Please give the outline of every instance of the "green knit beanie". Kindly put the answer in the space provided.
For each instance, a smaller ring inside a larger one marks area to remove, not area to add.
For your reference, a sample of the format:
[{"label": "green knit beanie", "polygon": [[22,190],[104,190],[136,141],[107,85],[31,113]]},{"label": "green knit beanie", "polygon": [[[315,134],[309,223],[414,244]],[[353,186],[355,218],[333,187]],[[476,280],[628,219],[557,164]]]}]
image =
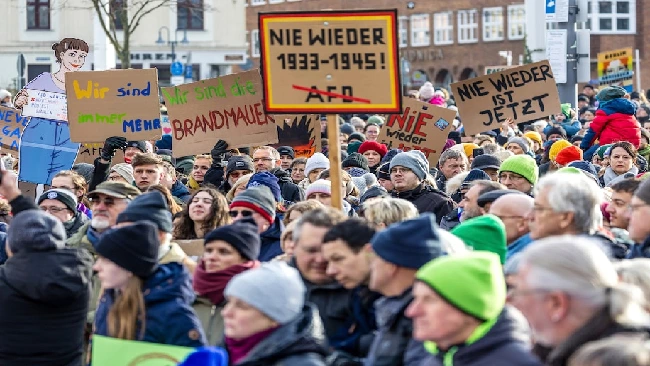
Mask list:
[{"label": "green knit beanie", "polygon": [[558,174],[560,172],[572,174],[583,174],[581,170],[577,168],[573,167],[564,167],[557,170]]},{"label": "green knit beanie", "polygon": [[354,153],[358,153],[358,150],[362,143],[363,142],[358,141],[354,141],[354,142],[349,143],[347,147],[347,151],[348,155],[350,155]]},{"label": "green knit beanie", "polygon": [[506,229],[504,223],[496,216],[491,214],[487,214],[482,216],[476,217],[462,222],[450,231],[451,233],[458,237],[467,245],[471,247],[476,251],[484,251],[491,252],[499,256],[502,265],[504,264],[507,250],[507,242]]},{"label": "green knit beanie", "polygon": [[500,167],[499,174],[502,172],[512,172],[520,175],[527,179],[531,184],[535,185],[537,182],[539,174],[539,170],[535,160],[528,155],[516,155],[508,158],[502,163]]},{"label": "green knit beanie", "polygon": [[506,299],[506,288],[502,267],[496,254],[485,252],[468,252],[450,256],[438,257],[425,265],[416,273],[416,279],[426,284],[448,303],[465,313],[483,321],[489,321],[497,318],[504,308]]},{"label": "green knit beanie", "polygon": [[384,120],[381,116],[375,115],[369,117],[367,123],[370,124],[375,124],[379,126],[383,126],[384,122]]},{"label": "green knit beanie", "polygon": [[571,119],[571,104],[569,103],[564,103],[566,104],[561,104],[561,111],[564,116],[565,116],[567,121],[570,121]]},{"label": "green knit beanie", "polygon": [[607,144],[609,145],[604,145],[599,147],[596,153],[599,157],[601,160],[605,158],[605,154],[607,151],[613,144]]}]

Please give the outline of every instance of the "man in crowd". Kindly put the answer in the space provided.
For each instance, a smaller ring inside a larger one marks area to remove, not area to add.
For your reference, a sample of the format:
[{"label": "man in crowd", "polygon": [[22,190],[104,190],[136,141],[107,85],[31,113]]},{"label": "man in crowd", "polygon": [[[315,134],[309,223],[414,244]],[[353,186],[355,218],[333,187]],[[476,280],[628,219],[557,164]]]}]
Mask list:
[{"label": "man in crowd", "polygon": [[510,193],[497,198],[490,207],[489,213],[495,215],[504,223],[506,230],[507,249],[506,260],[523,250],[526,246],[532,242],[529,233],[529,225],[528,216],[534,208],[534,199],[528,195],[516,193]]},{"label": "man in crowd", "polygon": [[424,182],[427,176],[429,169],[429,165],[428,161],[422,152],[414,150],[412,151],[399,153],[391,160],[390,165],[391,179],[394,189],[392,193],[393,197],[404,199],[413,203],[418,209],[420,213],[430,212],[434,213],[439,223],[442,218],[454,209],[455,204],[450,198],[440,191],[432,187]]},{"label": "man in crowd", "polygon": [[277,150],[280,155],[280,166],[283,170],[288,171],[290,170],[291,164],[295,158],[295,154],[293,148],[289,146],[281,146],[277,148]]},{"label": "man in crowd", "polygon": [[191,197],[191,193],[190,193],[188,188],[181,183],[177,178],[176,170],[174,166],[170,160],[168,156],[161,155],[162,159],[163,159],[161,167],[162,173],[160,184],[169,189],[173,197],[177,204],[182,205],[188,202]]},{"label": "man in crowd", "polygon": [[412,338],[413,323],[405,314],[406,309],[413,299],[412,290],[417,270],[425,264],[443,254],[439,230],[432,215],[426,214],[414,219],[395,224],[380,232],[371,239],[372,252],[371,273],[368,288],[385,296],[376,302],[376,313],[378,330],[367,358],[365,365],[382,366],[392,366],[431,365],[425,361],[428,356],[422,342]]},{"label": "man in crowd", "polygon": [[37,201],[40,209],[49,213],[62,222],[66,232],[66,237],[69,238],[81,228],[85,224],[89,221],[88,217],[77,209],[77,198],[70,191],[63,189],[50,189],[42,194]]},{"label": "man in crowd", "polygon": [[107,181],[117,181],[132,185],[134,181],[133,170],[132,165],[125,163],[120,163],[113,165],[110,169]]},{"label": "man in crowd", "polygon": [[635,191],[639,188],[641,182],[633,178],[629,178],[620,181],[614,184],[610,187],[612,191],[611,196],[611,200],[606,208],[610,216],[610,227],[627,231],[629,223],[629,218],[627,214],[627,211]]},{"label": "man in crowd", "polygon": [[478,205],[478,197],[485,193],[497,190],[500,190],[505,188],[502,184],[488,180],[476,180],[471,183],[468,191],[464,195],[459,205],[463,210],[461,214],[461,221],[463,221],[486,214],[485,210]]},{"label": "man in crowd", "polygon": [[344,328],[349,325],[352,315],[348,306],[351,292],[335,281],[327,273],[328,264],[323,254],[322,247],[325,234],[335,225],[345,220],[346,216],[341,212],[332,208],[324,208],[308,211],[299,218],[293,231],[294,251],[294,256],[291,263],[299,271],[307,290],[305,300],[316,305],[322,318],[326,336],[330,342],[337,340]]},{"label": "man in crowd", "polygon": [[628,229],[630,239],[635,243],[628,254],[628,258],[650,258],[650,225],[648,224],[650,221],[650,180],[644,180],[635,192],[628,205],[626,216],[629,220]]},{"label": "man in crowd", "polygon": [[432,347],[426,348],[434,357],[430,364],[459,365],[511,365],[536,366],[541,364],[529,351],[529,336],[525,322],[516,310],[505,307],[506,293],[503,271],[499,258],[492,253],[480,252],[470,252],[461,254],[441,257],[430,262],[418,271],[413,289],[413,300],[406,310],[406,315],[413,319],[413,336],[416,340],[431,342]]},{"label": "man in crowd", "polygon": [[279,152],[274,148],[270,146],[262,146],[254,151],[253,158],[255,173],[264,172],[270,172],[278,177],[278,183],[280,186],[283,200],[292,203],[298,202],[304,200],[304,193],[291,179],[290,174],[280,169],[279,165],[281,164]]},{"label": "man in crowd", "polygon": [[353,316],[351,324],[344,326],[344,333],[330,344],[331,346],[357,357],[366,357],[373,338],[373,332],[376,328],[376,322],[374,314],[374,304],[380,295],[367,289],[370,276],[370,262],[368,252],[371,240],[376,231],[366,221],[356,218],[352,218],[335,225],[326,232],[323,241],[322,252],[327,264],[326,274],[334,279],[345,288],[352,291],[350,305]]},{"label": "man in crowd", "polygon": [[249,156],[232,156],[228,161],[226,168],[225,175],[225,179],[223,183],[220,188],[220,191],[224,193],[224,194],[228,192],[237,181],[241,177],[248,174],[252,174],[254,169],[252,161]]},{"label": "man in crowd", "polygon": [[486,154],[477,156],[473,161],[472,160],[471,169],[478,169],[483,171],[489,176],[491,180],[497,182],[498,180],[498,171],[501,163],[499,159],[493,155]]},{"label": "man in crowd", "polygon": [[275,237],[268,239],[266,233],[273,228],[276,218],[276,204],[272,191],[266,186],[259,185],[248,188],[237,196],[234,199],[230,206],[229,214],[234,222],[239,220],[252,218],[256,224],[262,241],[259,257],[257,259],[264,262],[269,261],[283,253],[282,249],[280,245],[279,237]]},{"label": "man in crowd", "polygon": [[134,173],[135,185],[144,193],[150,186],[160,184],[162,178],[164,173],[162,165],[163,161],[159,156],[151,153],[141,153],[135,155],[132,160],[131,163],[134,169]]},{"label": "man in crowd", "polygon": [[539,175],[539,169],[534,159],[527,155],[516,155],[508,158],[501,164],[499,171],[499,182],[506,186],[509,189],[516,190],[528,194],[532,194],[533,188],[537,182]]},{"label": "man in crowd", "polygon": [[462,172],[466,171],[469,165],[468,159],[463,152],[456,150],[450,149],[443,152],[439,160],[439,174],[436,181],[438,190],[445,191],[447,181]]}]

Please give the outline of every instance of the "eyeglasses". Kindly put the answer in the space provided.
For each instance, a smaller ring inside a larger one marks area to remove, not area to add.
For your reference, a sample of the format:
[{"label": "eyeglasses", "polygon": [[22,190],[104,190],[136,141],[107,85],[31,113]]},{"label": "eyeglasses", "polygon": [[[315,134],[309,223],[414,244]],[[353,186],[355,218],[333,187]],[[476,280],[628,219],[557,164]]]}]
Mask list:
[{"label": "eyeglasses", "polygon": [[404,174],[412,171],[413,170],[403,167],[395,167],[390,170],[390,172],[391,174],[396,173],[400,174]]},{"label": "eyeglasses", "polygon": [[519,290],[515,288],[511,287],[507,292],[507,296],[511,298],[519,296],[526,296],[541,293],[548,293],[549,291],[550,290],[541,289],[537,289]]},{"label": "eyeglasses", "polygon": [[67,210],[67,208],[63,208],[52,206],[49,207],[41,206],[40,209],[45,212],[56,213],[63,212],[61,211]]},{"label": "eyeglasses", "polygon": [[503,221],[507,219],[521,219],[525,218],[525,216],[515,215],[508,216],[504,216],[494,215],[496,216]]},{"label": "eyeglasses", "polygon": [[121,201],[124,199],[116,199],[112,197],[106,197],[102,199],[102,198],[98,197],[94,196],[96,197],[88,197],[89,200],[92,207],[93,206],[97,205],[102,202],[103,202],[106,207],[110,207],[114,206],[117,202],[117,201]]},{"label": "eyeglasses", "polygon": [[257,163],[261,161],[266,162],[270,162],[274,160],[275,159],[270,158],[266,158],[267,157],[263,158],[255,158],[251,160],[255,163]]},{"label": "eyeglasses", "polygon": [[523,176],[513,173],[509,174],[502,174],[498,177],[500,181],[505,181],[506,179],[512,181],[520,181],[526,178],[523,177]]},{"label": "eyeglasses", "polygon": [[628,204],[627,207],[627,211],[629,212],[633,212],[645,206],[650,206],[650,205],[643,203],[639,204]]},{"label": "eyeglasses", "polygon": [[554,209],[553,208],[539,205],[535,205],[533,208],[533,211],[536,212],[550,211],[554,211]]},{"label": "eyeglasses", "polygon": [[253,211],[245,210],[241,210],[243,211],[229,211],[229,215],[231,218],[235,218],[239,216],[240,215],[245,218],[250,217],[253,215]]}]

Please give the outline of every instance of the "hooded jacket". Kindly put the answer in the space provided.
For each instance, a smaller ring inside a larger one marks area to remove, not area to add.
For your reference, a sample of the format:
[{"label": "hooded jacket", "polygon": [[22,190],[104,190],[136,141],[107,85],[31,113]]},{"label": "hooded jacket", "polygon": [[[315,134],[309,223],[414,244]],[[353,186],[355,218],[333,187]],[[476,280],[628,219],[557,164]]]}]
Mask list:
[{"label": "hooded jacket", "polygon": [[641,128],[635,117],[636,105],[628,99],[620,98],[616,98],[606,104],[597,110],[595,118],[591,122],[588,131],[580,147],[590,147],[597,138],[600,146],[622,141],[627,141],[631,143],[638,149],[641,138]]},{"label": "hooded jacket", "polygon": [[[144,299],[146,314],[144,335],[136,340],[154,343],[190,347],[199,347],[206,344],[205,336],[199,321],[191,306],[195,298],[189,274],[181,264],[173,262],[159,266],[150,277],[146,279],[143,288]],[[115,300],[115,290],[107,289],[100,300],[95,316],[95,334],[108,336],[108,313]],[[139,328],[136,334],[140,335],[141,330]]]},{"label": "hooded jacket", "polygon": [[236,364],[237,366],[326,366],[325,359],[327,352],[322,322],[318,315],[318,311],[314,305],[306,303],[301,314],[291,321],[281,326],[253,348],[243,360]]},{"label": "hooded jacket", "polygon": [[530,352],[530,334],[525,318],[516,310],[506,306],[494,323],[490,328],[489,323],[485,323],[483,328],[479,327],[471,337],[477,337],[462,345],[454,346],[445,352],[438,351],[433,343],[425,342],[426,348],[433,354],[436,361],[445,366],[470,366],[493,365],[540,366],[543,364]]},{"label": "hooded jacket", "polygon": [[284,227],[280,218],[277,214],[274,223],[265,231],[260,234],[261,242],[260,253],[257,259],[261,262],[265,262],[270,261],[283,253],[280,239],[282,231]]},{"label": "hooded jacket", "polygon": [[183,203],[187,203],[190,199],[191,198],[191,194],[188,188],[181,183],[180,181],[176,181],[172,186],[171,193],[173,197],[180,199]]},{"label": "hooded jacket", "polygon": [[441,191],[421,183],[421,184],[414,189],[409,191],[401,192],[392,191],[392,197],[404,199],[414,204],[418,210],[420,214],[427,212],[435,214],[437,223],[440,224],[442,218],[451,212],[456,206],[454,202],[446,195]]},{"label": "hooded jacket", "polygon": [[278,184],[281,190],[281,195],[284,201],[286,206],[305,200],[305,194],[303,190],[297,185],[293,181],[289,172],[285,171],[280,168],[275,168],[269,172],[273,174],[278,178]]},{"label": "hooded jacket", "polygon": [[82,364],[82,351],[84,330],[88,308],[93,259],[87,251],[75,247],[41,252],[21,252],[8,259],[4,266],[0,267],[0,315],[0,330],[0,365],[27,365],[78,366]]}]

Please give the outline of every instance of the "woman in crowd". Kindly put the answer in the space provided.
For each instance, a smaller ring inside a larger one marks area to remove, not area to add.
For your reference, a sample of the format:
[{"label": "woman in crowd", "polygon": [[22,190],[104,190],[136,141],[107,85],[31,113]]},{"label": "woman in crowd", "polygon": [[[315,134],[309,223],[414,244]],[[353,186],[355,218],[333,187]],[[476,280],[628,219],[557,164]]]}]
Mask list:
[{"label": "woman in crowd", "polygon": [[415,218],[419,215],[417,208],[410,202],[404,199],[394,198],[391,197],[378,200],[371,201],[363,205],[361,213],[362,215],[374,229],[380,231],[385,229],[389,226],[393,224]]},{"label": "woman in crowd", "polygon": [[115,338],[189,347],[199,347],[205,345],[205,337],[199,321],[191,307],[194,297],[190,276],[181,264],[174,262],[158,266],[159,244],[157,225],[144,221],[110,230],[103,234],[95,248],[98,258],[92,269],[96,271],[104,290],[95,315],[95,334]]},{"label": "woman in crowd", "polygon": [[227,302],[222,312],[225,326],[225,343],[232,366],[252,366],[256,365],[277,366],[284,365],[317,366],[324,365],[327,352],[324,343],[323,325],[315,306],[305,302],[305,287],[298,271],[280,260],[272,263],[265,263],[261,267],[247,271],[235,276],[228,284],[225,291]]},{"label": "woman in crowd", "polygon": [[306,158],[298,158],[293,160],[290,166],[291,178],[294,184],[298,184],[305,179],[305,171],[307,160]]},{"label": "woman in crowd", "polygon": [[173,234],[175,240],[181,240],[202,239],[209,232],[218,227],[229,224],[231,220],[228,214],[228,204],[225,197],[215,189],[207,187],[203,187],[194,193],[186,207],[182,212],[179,224],[175,226]]},{"label": "woman in crowd", "polygon": [[368,160],[368,166],[371,173],[375,174],[380,165],[382,158],[388,153],[387,147],[383,144],[379,143],[375,141],[366,141],[361,144],[357,152],[361,154]]},{"label": "woman in crowd", "polygon": [[364,133],[366,137],[366,141],[377,141],[381,128],[378,124],[374,123],[369,123],[365,126],[364,131]]},{"label": "woman in crowd", "polygon": [[52,183],[50,188],[66,189],[74,193],[77,198],[78,205],[77,210],[85,215],[89,218],[91,218],[91,210],[89,209],[90,203],[85,196],[87,192],[87,182],[81,175],[71,170],[65,170],[57,173],[52,179]]},{"label": "woman in crowd", "polygon": [[616,143],[611,146],[611,150],[609,156],[609,165],[601,178],[601,182],[603,186],[609,186],[629,176],[632,177],[638,175],[639,169],[634,165],[637,157],[637,150],[632,144],[626,141],[622,141]]},{"label": "woman in crowd", "polygon": [[297,220],[301,216],[305,213],[314,209],[323,208],[323,206],[320,202],[315,199],[307,199],[306,201],[302,201],[295,204],[289,207],[284,216],[283,221],[285,227],[289,225],[292,222]]},{"label": "woman in crowd", "polygon": [[226,197],[227,202],[232,202],[233,199],[238,195],[245,190],[253,174],[248,174],[239,178],[231,188],[228,192],[225,197]]},{"label": "woman in crowd", "polygon": [[330,164],[329,160],[326,156],[321,153],[317,152],[307,160],[304,173],[306,178],[301,181],[298,185],[305,191],[309,185],[319,179],[321,172],[329,168]]},{"label": "woman in crowd", "polygon": [[204,253],[194,274],[194,289],[198,296],[193,307],[203,327],[209,345],[220,345],[223,340],[223,319],[220,314],[225,302],[224,291],[229,281],[236,275],[245,271],[259,266],[257,259],[260,249],[260,238],[257,232],[257,227],[252,221],[243,220],[215,229],[206,235]]}]

